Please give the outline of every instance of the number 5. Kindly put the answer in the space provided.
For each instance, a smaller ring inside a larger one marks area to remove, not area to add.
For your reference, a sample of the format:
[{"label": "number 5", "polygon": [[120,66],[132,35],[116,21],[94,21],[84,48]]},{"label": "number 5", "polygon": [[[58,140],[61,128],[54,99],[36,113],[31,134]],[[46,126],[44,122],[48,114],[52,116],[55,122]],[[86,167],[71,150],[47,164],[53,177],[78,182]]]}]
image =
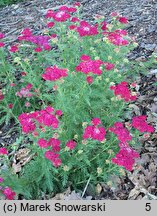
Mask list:
[{"label": "number 5", "polygon": [[146,203],[145,208],[146,211],[150,211],[151,209],[151,203]]}]

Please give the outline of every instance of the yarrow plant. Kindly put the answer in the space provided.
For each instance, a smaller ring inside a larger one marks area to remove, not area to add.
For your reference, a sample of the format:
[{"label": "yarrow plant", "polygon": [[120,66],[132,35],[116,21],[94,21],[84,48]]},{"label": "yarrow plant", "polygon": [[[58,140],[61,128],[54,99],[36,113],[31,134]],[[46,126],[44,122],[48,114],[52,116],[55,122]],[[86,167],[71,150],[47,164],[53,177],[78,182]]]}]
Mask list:
[{"label": "yarrow plant", "polygon": [[[129,78],[131,71],[126,54],[137,45],[123,28],[128,22],[127,18],[121,16],[115,12],[111,14],[113,22],[109,23],[101,16],[96,16],[94,25],[80,18],[81,3],[77,2],[70,7],[62,6],[56,10],[48,10],[45,16],[47,30],[41,35],[34,34],[33,29],[25,28],[18,37],[18,42],[10,47],[5,46],[5,35],[0,32],[1,77],[3,81],[3,87],[0,92],[0,97],[2,121],[12,119],[18,124],[19,143],[8,148],[0,147],[0,154],[3,164],[7,164],[6,168],[1,170],[0,174],[1,192],[7,199],[13,199],[20,194],[27,199],[40,199],[43,192],[49,195],[53,192],[64,190],[70,184],[75,190],[82,189],[89,180],[94,184],[104,181],[108,181],[112,175],[120,175],[122,169],[133,171],[136,160],[140,155],[136,148],[138,144],[138,137],[142,133],[154,133],[154,128],[147,121],[147,116],[134,116],[129,122],[129,127],[125,127],[123,116],[129,104],[135,102],[139,95],[132,89],[136,87]],[[22,143],[30,151],[29,160],[25,163],[20,172],[9,161],[15,161],[15,152],[19,150]],[[13,154],[7,154],[13,150]]]}]

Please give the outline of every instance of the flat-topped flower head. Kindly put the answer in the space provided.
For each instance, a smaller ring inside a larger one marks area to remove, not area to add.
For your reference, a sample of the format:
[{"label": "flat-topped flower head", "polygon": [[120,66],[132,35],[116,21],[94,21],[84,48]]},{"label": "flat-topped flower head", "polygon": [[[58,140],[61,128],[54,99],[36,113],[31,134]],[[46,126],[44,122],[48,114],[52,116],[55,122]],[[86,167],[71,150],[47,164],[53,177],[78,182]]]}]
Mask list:
[{"label": "flat-topped flower head", "polygon": [[5,36],[5,34],[1,32],[0,33],[0,39],[3,39]]},{"label": "flat-topped flower head", "polygon": [[117,19],[120,23],[124,24],[128,24],[128,19],[125,17],[120,16],[122,17],[117,17]]},{"label": "flat-topped flower head", "polygon": [[91,122],[94,126],[96,126],[102,124],[100,119],[98,118],[93,118]]},{"label": "flat-topped flower head", "polygon": [[141,132],[146,132],[153,133],[154,131],[154,130],[153,126],[149,125],[146,120],[147,118],[147,116],[136,116],[134,117],[133,117],[132,121],[132,125],[133,127]]},{"label": "flat-topped flower head", "polygon": [[16,92],[16,96],[20,97],[20,98],[24,97],[25,98],[29,98],[33,96],[33,95],[30,91],[32,88],[33,87],[32,84],[28,83],[30,84],[27,84],[27,86],[22,88],[21,89],[20,91]]},{"label": "flat-topped flower head", "polygon": [[87,139],[91,138],[91,139],[100,141],[100,142],[104,140],[105,139],[106,131],[104,127],[100,126],[97,126],[101,124],[101,120],[98,118],[93,118],[91,122],[93,124],[92,126],[90,125],[85,128],[83,135],[83,139]]},{"label": "flat-topped flower head", "polygon": [[50,28],[54,27],[55,23],[53,22],[48,22],[47,25],[48,28]]},{"label": "flat-topped flower head", "polygon": [[81,3],[80,2],[76,2],[72,5],[75,7],[80,7],[81,5]]},{"label": "flat-topped flower head", "polygon": [[4,96],[1,90],[0,93],[0,100],[1,102],[4,98]]},{"label": "flat-topped flower head", "polygon": [[14,45],[10,47],[9,51],[14,53],[18,51],[19,50],[18,45]]},{"label": "flat-topped flower head", "polygon": [[4,42],[0,42],[0,48],[5,46]]},{"label": "flat-topped flower head", "polygon": [[111,63],[108,62],[104,62],[105,68],[106,70],[110,70],[114,69],[115,65]]},{"label": "flat-topped flower head", "polygon": [[112,158],[112,163],[117,164],[119,166],[123,166],[126,170],[131,171],[132,171],[134,163],[135,163],[135,159],[138,158],[139,158],[139,156],[138,152],[137,152],[130,147],[126,148],[120,148],[119,152],[116,154],[115,158]]},{"label": "flat-topped flower head", "polygon": [[45,152],[45,158],[46,158],[51,161],[54,166],[57,167],[61,166],[62,162],[63,161],[59,158],[59,154],[57,154],[50,150],[49,150]]},{"label": "flat-topped flower head", "polygon": [[46,14],[46,18],[48,19],[49,18],[53,18],[53,15],[54,11],[50,9],[49,9]]},{"label": "flat-topped flower head", "polygon": [[98,33],[98,26],[97,24],[93,26],[89,24],[89,23],[85,21],[81,21],[80,24],[81,25],[77,27],[76,31],[79,33],[80,37],[88,36],[97,35]]},{"label": "flat-topped flower head", "polygon": [[131,101],[135,101],[137,97],[136,95],[132,95],[128,87],[128,83],[126,82],[122,82],[114,86],[111,86],[110,89],[114,91],[115,96],[119,96],[125,100],[127,102]]},{"label": "flat-topped flower head", "polygon": [[66,145],[70,150],[74,149],[77,143],[75,141],[71,140],[69,140],[66,144]]},{"label": "flat-topped flower head", "polygon": [[6,187],[3,191],[2,193],[5,195],[7,200],[13,200],[14,199],[16,194],[10,187]]},{"label": "flat-topped flower head", "polygon": [[74,7],[69,7],[65,5],[62,6],[58,9],[61,11],[65,11],[71,13],[73,13],[77,11],[78,10]]},{"label": "flat-topped flower head", "polygon": [[81,61],[77,67],[76,65],[76,70],[77,72],[81,72],[85,74],[94,73],[92,74],[101,75],[102,73],[102,69],[100,68],[103,63],[103,61],[99,60],[92,60],[91,61],[90,56],[84,55],[82,55],[80,59],[82,60],[82,63]]},{"label": "flat-topped flower head", "polygon": [[[23,34],[23,35],[18,37],[19,40],[22,41],[30,42],[36,45],[42,49],[46,50],[50,50],[51,48],[51,47],[49,43],[49,39],[50,41],[51,37],[46,35],[32,35],[32,33],[30,34],[26,33],[28,34]],[[42,50],[39,50],[39,48],[36,50],[35,51],[39,52]]]},{"label": "flat-topped flower head", "polygon": [[124,38],[125,34],[126,36],[126,31],[114,30],[116,31],[110,32],[105,32],[107,31],[103,32],[103,33],[111,43],[117,46],[125,46],[129,44],[129,41],[125,39]]},{"label": "flat-topped flower head", "polygon": [[80,19],[77,17],[72,17],[70,21],[75,23],[76,22],[80,22]]},{"label": "flat-topped flower head", "polygon": [[1,184],[4,180],[1,176],[0,178],[0,182]]},{"label": "flat-topped flower head", "polygon": [[61,141],[59,139],[51,138],[50,138],[48,142],[49,145],[52,146],[53,151],[55,152],[59,152],[60,151],[60,147]]},{"label": "flat-topped flower head", "polygon": [[[20,115],[19,115],[18,119],[22,127],[22,131],[27,134],[30,133],[34,132],[36,129],[37,124],[42,130],[43,126],[51,127],[54,130],[58,128],[59,122],[56,116],[54,108],[50,106],[49,106],[44,109],[39,111],[35,111],[30,113],[23,113]],[[38,124],[35,123],[38,122]]]},{"label": "flat-topped flower head", "polygon": [[28,37],[32,35],[32,32],[30,28],[26,28],[20,33],[24,36],[28,36]]},{"label": "flat-topped flower head", "polygon": [[109,128],[109,131],[117,135],[118,140],[123,143],[125,143],[132,140],[132,137],[129,132],[124,126],[121,122],[118,122],[114,123],[114,126]]},{"label": "flat-topped flower head", "polygon": [[39,147],[43,148],[47,148],[49,145],[49,144],[45,139],[41,138],[40,138],[37,143],[39,146]]},{"label": "flat-topped flower head", "polygon": [[48,12],[46,16],[48,18],[52,18],[55,20],[53,21],[60,22],[64,22],[68,20],[68,18],[69,20],[71,16],[68,11],[62,10],[60,10],[56,12],[50,11]]},{"label": "flat-topped flower head", "polygon": [[103,31],[107,31],[108,29],[106,20],[105,22],[104,20],[101,24],[101,28]]},{"label": "flat-topped flower head", "polygon": [[113,11],[113,13],[112,11],[110,15],[113,17],[115,17],[119,15],[117,12]]},{"label": "flat-topped flower head", "polygon": [[54,67],[50,67],[46,68],[45,72],[46,73],[42,74],[42,78],[46,80],[53,81],[55,81],[67,76],[68,76],[67,71],[68,73],[68,69],[63,69],[56,67],[58,66],[52,66]]},{"label": "flat-topped flower head", "polygon": [[86,82],[89,84],[92,84],[94,80],[95,79],[91,76],[87,76],[86,78]]},{"label": "flat-topped flower head", "polygon": [[0,150],[0,155],[7,155],[8,154],[8,150],[4,147],[1,147]]}]

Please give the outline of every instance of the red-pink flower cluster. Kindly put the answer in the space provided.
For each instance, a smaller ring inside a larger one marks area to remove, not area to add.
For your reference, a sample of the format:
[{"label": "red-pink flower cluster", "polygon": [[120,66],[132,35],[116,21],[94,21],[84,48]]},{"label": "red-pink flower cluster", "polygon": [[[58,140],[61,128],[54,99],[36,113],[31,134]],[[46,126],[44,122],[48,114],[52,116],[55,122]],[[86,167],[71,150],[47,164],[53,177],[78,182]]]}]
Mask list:
[{"label": "red-pink flower cluster", "polygon": [[101,24],[101,28],[103,31],[107,31],[108,29],[106,20],[105,22],[104,20]]},{"label": "red-pink flower cluster", "polygon": [[80,19],[77,17],[72,17],[70,21],[75,23],[76,22],[80,22]]},{"label": "red-pink flower cluster", "polygon": [[86,78],[86,82],[89,84],[92,84],[94,80],[95,79],[91,76],[87,76]]},{"label": "red-pink flower cluster", "polygon": [[[14,199],[16,194],[10,187],[6,187],[4,188],[0,186],[0,191],[2,191],[2,194],[5,195],[6,199],[9,200],[13,200]],[[1,184],[4,180],[1,176],[0,178],[0,182]]]},{"label": "red-pink flower cluster", "polygon": [[123,37],[127,35],[127,32],[124,30],[118,29],[113,32],[103,32],[103,34],[107,36],[108,40],[113,44],[117,46],[124,46],[128,45],[129,41],[128,43],[128,40],[124,39]]},{"label": "red-pink flower cluster", "polygon": [[57,129],[58,127],[59,122],[54,111],[54,108],[49,106],[45,108],[47,109],[39,110],[41,111],[37,111],[30,113],[22,113],[18,118],[19,121],[22,127],[22,131],[27,134],[30,133],[34,132],[36,129],[36,123],[38,123],[40,128],[42,129],[43,126],[52,127],[52,129]]},{"label": "red-pink flower cluster", "polygon": [[9,51],[14,53],[18,51],[19,50],[18,45],[14,45],[10,47]]},{"label": "red-pink flower cluster", "polygon": [[55,115],[60,116],[64,115],[63,114],[62,110],[56,110]]},{"label": "red-pink flower cluster", "polygon": [[0,178],[0,182],[1,184],[4,180],[1,176]]},{"label": "red-pink flower cluster", "polygon": [[0,93],[0,100],[1,102],[4,98],[4,96],[1,90]]},{"label": "red-pink flower cluster", "polygon": [[64,22],[68,20],[71,16],[70,13],[72,13],[76,12],[77,9],[73,7],[71,7],[63,6],[58,9],[60,10],[55,12],[52,10],[48,10],[46,14],[46,18],[52,18],[57,22]]},{"label": "red-pink flower cluster", "polygon": [[135,158],[139,158],[139,154],[134,150],[130,147],[126,147],[128,148],[120,148],[119,152],[116,154],[115,158],[112,158],[112,163],[117,164],[117,165],[125,167],[126,170],[131,171],[132,171],[134,163],[135,163]]},{"label": "red-pink flower cluster", "polygon": [[[3,39],[5,36],[1,31],[0,34],[0,39]],[[0,49],[2,46],[3,48],[5,44],[4,43],[0,41]]]},{"label": "red-pink flower cluster", "polygon": [[117,137],[120,142],[125,143],[131,140],[132,138],[132,137],[129,132],[123,125],[121,122],[117,122],[113,124],[115,125],[114,126],[109,128],[109,131],[117,135]]},{"label": "red-pink flower cluster", "polygon": [[125,17],[124,17],[120,16],[122,17],[117,17],[117,19],[120,23],[124,24],[127,24],[128,23],[128,19]]},{"label": "red-pink flower cluster", "polygon": [[7,155],[8,153],[7,149],[5,147],[1,147],[0,150],[0,155]]},{"label": "red-pink flower cluster", "polygon": [[59,167],[62,163],[62,161],[59,157],[59,154],[57,154],[50,150],[49,150],[45,152],[45,158],[46,158],[52,162],[52,163],[55,167]]},{"label": "red-pink flower cluster", "polygon": [[78,27],[75,25],[71,25],[67,27],[71,30],[74,30]]},{"label": "red-pink flower cluster", "polygon": [[82,60],[82,63],[81,61],[77,67],[76,65],[76,70],[77,72],[81,72],[85,74],[94,73],[92,74],[101,75],[102,73],[102,69],[101,71],[100,67],[103,63],[103,61],[99,60],[92,60],[91,61],[90,56],[84,55],[82,55],[80,59]]},{"label": "red-pink flower cluster", "polygon": [[59,159],[59,154],[57,154],[55,153],[60,151],[60,142],[61,144],[60,140],[54,138],[50,138],[48,141],[42,138],[40,138],[37,143],[38,143],[39,147],[44,148],[45,148],[51,147],[53,149],[51,150],[47,150],[45,153],[45,157],[52,162],[52,164],[56,167],[60,166],[62,162],[60,158]]},{"label": "red-pink flower cluster", "polygon": [[50,67],[46,68],[45,72],[46,73],[42,74],[42,78],[46,80],[53,81],[55,81],[61,78],[68,76],[67,71],[68,73],[68,69],[61,69],[56,66],[52,66],[54,67]]},{"label": "red-pink flower cluster", "polygon": [[150,125],[146,122],[147,116],[135,116],[134,118],[133,116],[132,122],[132,126],[141,132],[147,132],[151,133],[155,131],[154,130],[153,126]]},{"label": "red-pink flower cluster", "polygon": [[[45,153],[45,157],[52,162],[52,163],[55,167],[59,167],[62,163],[62,160],[58,157],[61,156],[57,153],[55,152],[59,152],[61,148],[60,149],[60,144],[61,144],[60,140],[55,138],[50,138],[48,141],[42,138],[40,138],[37,143],[38,143],[39,147],[44,148],[52,147],[51,148],[53,149],[51,150],[47,150]],[[74,149],[77,143],[75,141],[71,140],[69,140],[66,144],[66,148],[67,146],[70,150]]]},{"label": "red-pink flower cluster", "polygon": [[69,140],[66,144],[66,145],[70,150],[74,149],[77,143],[75,141],[71,140]]},{"label": "red-pink flower cluster", "polygon": [[130,171],[134,168],[133,167],[135,161],[136,160],[134,159],[139,157],[139,154],[129,146],[128,141],[131,141],[132,139],[132,137],[129,132],[124,126],[121,122],[118,122],[114,123],[114,126],[109,128],[109,131],[112,132],[117,135],[118,140],[120,141],[119,145],[120,149],[118,153],[116,154],[115,158],[112,159],[112,162],[120,166],[122,166],[126,168],[126,169]]},{"label": "red-pink flower cluster", "polygon": [[74,7],[69,7],[65,5],[62,6],[58,9],[61,11],[65,11],[69,13],[74,13],[78,10]]},{"label": "red-pink flower cluster", "polygon": [[13,200],[15,198],[16,194],[10,187],[6,187],[6,188],[0,190],[2,190],[2,194],[4,194],[7,200]]},{"label": "red-pink flower cluster", "polygon": [[11,103],[10,103],[6,106],[10,109],[14,108],[13,107],[13,104]]},{"label": "red-pink flower cluster", "polygon": [[0,49],[2,46],[3,48],[5,44],[3,44],[5,43],[0,41]]},{"label": "red-pink flower cluster", "polygon": [[89,24],[89,23],[85,21],[81,21],[80,24],[81,25],[77,27],[76,30],[79,34],[81,38],[82,37],[86,36],[97,35],[98,33],[98,24],[96,24],[93,26]]},{"label": "red-pink flower cluster", "polygon": [[116,66],[113,64],[108,62],[104,62],[105,68],[107,70],[111,70]]},{"label": "red-pink flower cluster", "polygon": [[43,148],[47,148],[49,145],[49,143],[47,142],[48,141],[42,138],[40,138],[37,143],[39,147]]},{"label": "red-pink flower cluster", "polygon": [[20,88],[22,89],[18,92],[16,92],[16,96],[19,96],[20,98],[24,97],[25,98],[34,96],[33,95],[30,91],[32,88],[32,84],[29,83],[26,87]]},{"label": "red-pink flower cluster", "polygon": [[54,27],[55,23],[53,22],[48,22],[47,25],[48,28],[50,28]]},{"label": "red-pink flower cluster", "polygon": [[0,32],[0,39],[3,39],[5,37],[4,33]]},{"label": "red-pink flower cluster", "polygon": [[131,95],[131,93],[128,87],[128,83],[126,82],[122,82],[114,86],[110,86],[110,89],[114,91],[114,93],[116,96],[120,96],[122,98],[127,102],[130,101],[135,101],[137,97],[138,96],[133,95],[135,96]]},{"label": "red-pink flower cluster", "polygon": [[72,5],[75,7],[80,7],[81,5],[81,3],[80,2],[76,2]]},{"label": "red-pink flower cluster", "polygon": [[61,144],[60,140],[54,138],[50,138],[48,142],[48,145],[52,147],[53,151],[58,152],[60,151],[60,144]]},{"label": "red-pink flower cluster", "polygon": [[30,42],[37,45],[40,49],[49,50],[51,49],[51,46],[49,44],[49,40],[52,38],[49,36],[45,36],[41,35],[37,36],[32,34],[31,30],[29,28],[25,29],[24,29],[21,34],[23,34],[17,38],[21,41],[25,41]]},{"label": "red-pink flower cluster", "polygon": [[83,138],[83,139],[87,139],[90,138],[94,140],[97,140],[101,142],[102,141],[105,139],[106,131],[104,127],[98,125],[102,124],[101,123],[100,119],[98,118],[94,118],[91,123],[93,124],[91,125],[86,127],[84,131]]},{"label": "red-pink flower cluster", "polygon": [[113,12],[112,11],[110,15],[113,17],[117,17],[118,15],[118,13],[114,11]]}]

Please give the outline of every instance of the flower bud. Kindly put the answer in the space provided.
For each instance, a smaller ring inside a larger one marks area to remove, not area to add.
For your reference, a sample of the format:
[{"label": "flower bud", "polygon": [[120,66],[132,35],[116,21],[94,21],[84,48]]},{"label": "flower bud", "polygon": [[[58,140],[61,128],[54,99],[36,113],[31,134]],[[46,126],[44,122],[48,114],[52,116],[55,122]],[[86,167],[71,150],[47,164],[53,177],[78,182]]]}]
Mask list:
[{"label": "flower bud", "polygon": [[102,168],[98,167],[97,169],[97,173],[100,174],[102,173]]},{"label": "flower bud", "polygon": [[63,167],[64,172],[65,171],[69,171],[70,168],[66,165]]},{"label": "flower bud", "polygon": [[81,154],[83,153],[83,150],[80,150],[76,153]]},{"label": "flower bud", "polygon": [[19,57],[15,57],[13,61],[14,62],[19,64],[21,60],[21,58]]},{"label": "flower bud", "polygon": [[99,60],[100,58],[101,57],[97,56],[96,55],[95,60]]},{"label": "flower bud", "polygon": [[78,139],[78,135],[76,135],[78,134],[74,135],[74,139]]},{"label": "flower bud", "polygon": [[104,80],[108,83],[110,80],[111,79],[107,78]]},{"label": "flower bud", "polygon": [[112,56],[108,56],[108,60],[111,60],[112,58]]},{"label": "flower bud", "polygon": [[130,61],[126,58],[124,58],[123,62],[128,63]]}]

